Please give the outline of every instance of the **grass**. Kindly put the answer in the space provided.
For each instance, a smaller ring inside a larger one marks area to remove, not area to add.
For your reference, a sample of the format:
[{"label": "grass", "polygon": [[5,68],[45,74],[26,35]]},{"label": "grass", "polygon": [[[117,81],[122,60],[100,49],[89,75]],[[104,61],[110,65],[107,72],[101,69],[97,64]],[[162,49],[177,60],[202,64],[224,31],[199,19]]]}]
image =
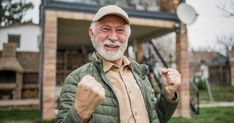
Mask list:
[{"label": "grass", "polygon": [[21,109],[12,109],[10,110],[1,110],[0,113],[0,122],[6,120],[17,120],[15,121],[20,120],[36,120],[39,115],[39,111],[35,109],[27,109],[29,110],[23,109],[25,110]]},{"label": "grass", "polygon": [[[234,101],[234,87],[226,86],[226,87],[211,85],[211,90],[213,97],[215,101],[226,101],[231,102],[229,101]],[[200,92],[200,101],[209,101],[209,98],[208,93],[206,89],[202,90]]]},{"label": "grass", "polygon": [[220,107],[222,108],[218,107],[220,108],[203,108],[200,110],[200,114],[199,115],[195,115],[190,119],[177,118],[173,118],[168,122],[171,123],[233,123],[234,121],[234,116],[233,118],[234,111],[234,107]]},{"label": "grass", "polygon": [[[177,118],[173,118],[168,122],[171,123],[234,123],[234,116],[233,118],[234,112],[234,107],[230,107],[224,108],[225,107],[220,108],[216,107],[217,108],[202,108],[200,109],[200,113],[199,115],[195,115],[190,119]],[[11,121],[25,121],[23,120],[32,121],[37,121],[39,116],[39,110],[37,109],[11,109],[9,110],[0,110],[0,123]],[[215,101],[234,101],[234,89],[233,87],[229,87],[217,86],[211,85],[211,90]],[[209,101],[209,97],[206,89],[205,89],[201,91],[200,92],[200,102],[207,102]],[[53,121],[44,121],[41,123],[53,123]]]},{"label": "grass", "polygon": [[[35,109],[10,109],[8,110],[0,110],[0,123],[5,122],[7,123],[9,121],[26,121],[24,120],[29,121],[38,121],[39,117],[39,110]],[[41,123],[53,123],[53,121],[44,121]]]},{"label": "grass", "polygon": [[[177,118],[173,118],[168,122],[171,123],[233,123],[234,119],[233,115],[234,113],[234,107],[227,107],[225,108],[221,107],[223,108],[201,108],[200,113],[199,115],[195,115],[190,119]],[[39,111],[37,110],[27,110],[11,109],[13,110],[0,111],[0,122],[14,121],[27,120],[36,121],[36,120],[38,117]],[[53,123],[53,121],[43,121],[43,123]]]}]

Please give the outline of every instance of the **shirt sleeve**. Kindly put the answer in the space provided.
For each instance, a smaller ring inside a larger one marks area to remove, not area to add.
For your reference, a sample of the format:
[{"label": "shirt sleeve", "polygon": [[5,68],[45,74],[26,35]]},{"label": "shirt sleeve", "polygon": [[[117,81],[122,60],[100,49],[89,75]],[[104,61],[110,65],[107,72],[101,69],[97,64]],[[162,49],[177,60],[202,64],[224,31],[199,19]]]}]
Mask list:
[{"label": "shirt sleeve", "polygon": [[178,104],[178,97],[176,92],[175,94],[175,98],[173,100],[169,99],[169,98],[166,94],[165,90],[163,88],[161,91],[161,94],[156,104],[156,108],[160,122],[161,123],[167,123],[172,116],[176,109]]}]

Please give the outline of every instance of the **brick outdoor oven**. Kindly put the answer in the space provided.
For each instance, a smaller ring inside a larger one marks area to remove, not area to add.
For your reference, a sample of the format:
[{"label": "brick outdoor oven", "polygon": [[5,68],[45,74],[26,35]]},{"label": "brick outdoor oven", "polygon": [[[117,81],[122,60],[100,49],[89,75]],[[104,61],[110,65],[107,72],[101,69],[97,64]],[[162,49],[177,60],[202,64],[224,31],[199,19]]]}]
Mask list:
[{"label": "brick outdoor oven", "polygon": [[23,76],[23,69],[16,58],[16,45],[11,43],[9,43],[3,45],[3,50],[2,55],[0,58],[0,100],[9,99],[20,99],[21,97],[22,84]]}]

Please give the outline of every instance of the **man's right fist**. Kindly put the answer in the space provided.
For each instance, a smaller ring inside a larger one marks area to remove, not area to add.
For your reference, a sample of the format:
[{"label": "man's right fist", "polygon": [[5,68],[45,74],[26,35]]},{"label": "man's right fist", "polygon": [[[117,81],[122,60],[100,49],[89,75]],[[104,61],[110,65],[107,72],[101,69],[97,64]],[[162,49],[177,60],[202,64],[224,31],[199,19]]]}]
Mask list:
[{"label": "man's right fist", "polygon": [[78,85],[76,92],[76,96],[75,107],[78,114],[78,115],[83,122],[87,122],[90,118],[92,113],[93,113],[95,109],[105,98],[105,91],[101,84],[97,82],[95,78],[89,75],[85,75],[81,80]]}]

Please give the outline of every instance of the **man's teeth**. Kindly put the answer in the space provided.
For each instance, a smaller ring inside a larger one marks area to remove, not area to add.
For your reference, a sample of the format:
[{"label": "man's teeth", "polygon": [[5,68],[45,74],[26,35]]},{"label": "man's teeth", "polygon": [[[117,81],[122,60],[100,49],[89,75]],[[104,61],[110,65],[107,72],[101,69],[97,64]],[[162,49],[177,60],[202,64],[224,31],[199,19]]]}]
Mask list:
[{"label": "man's teeth", "polygon": [[114,45],[104,45],[111,48],[118,48],[120,46]]}]

